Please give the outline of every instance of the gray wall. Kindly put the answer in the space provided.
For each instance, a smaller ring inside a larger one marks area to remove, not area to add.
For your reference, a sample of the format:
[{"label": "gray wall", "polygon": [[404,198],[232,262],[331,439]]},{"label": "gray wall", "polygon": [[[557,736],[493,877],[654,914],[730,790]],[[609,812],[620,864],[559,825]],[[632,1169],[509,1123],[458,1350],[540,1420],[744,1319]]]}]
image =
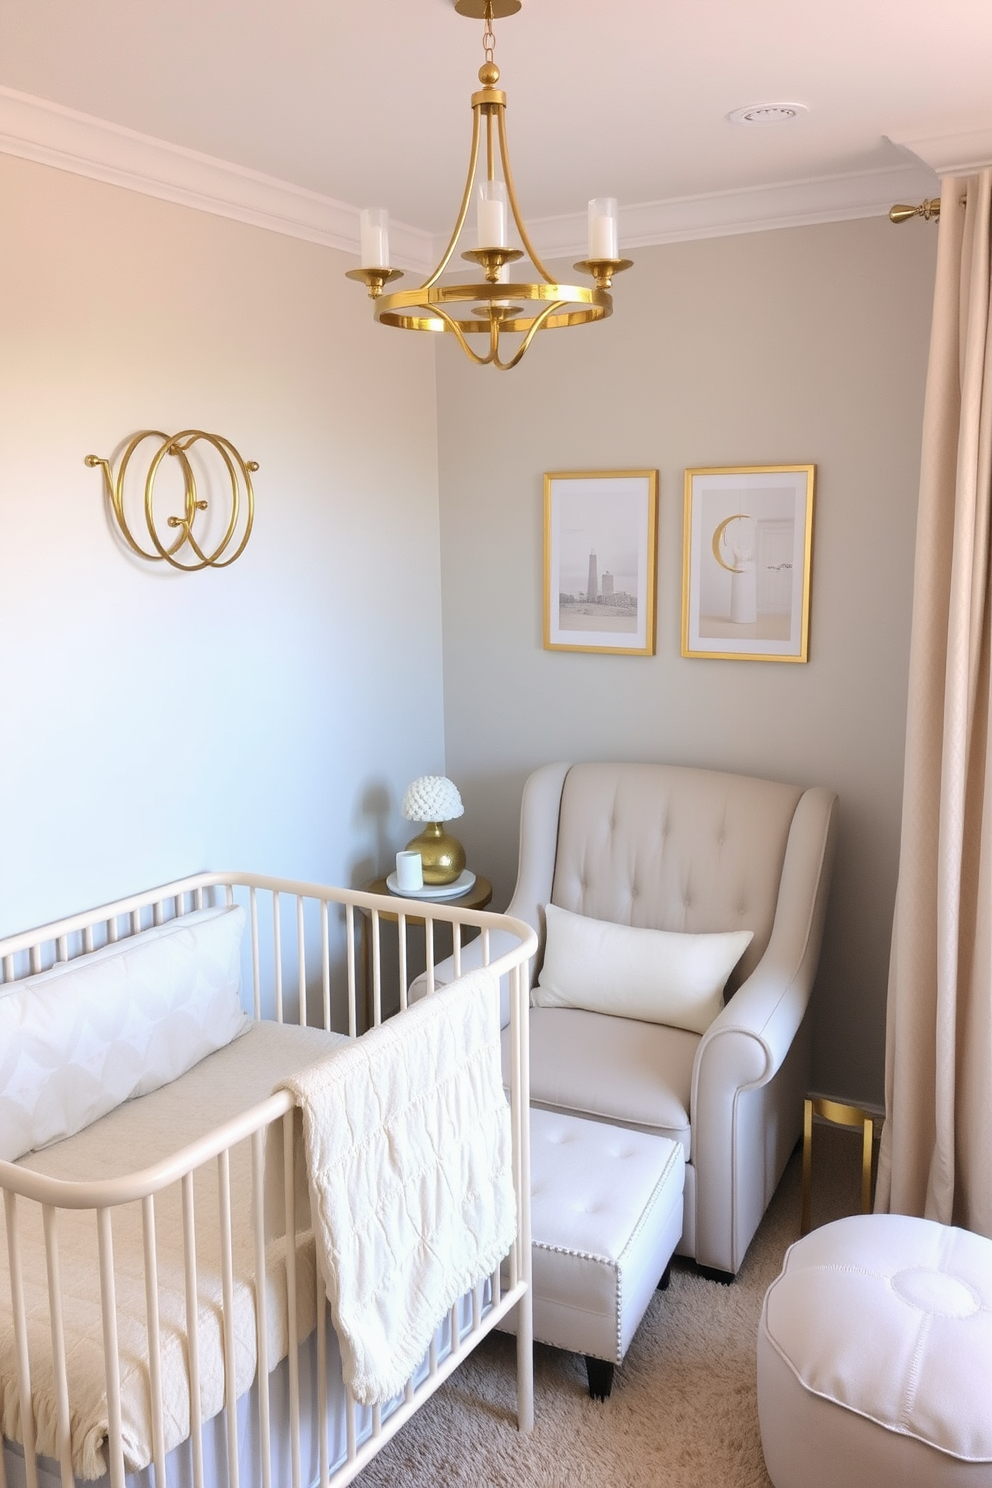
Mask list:
[{"label": "gray wall", "polygon": [[[459,826],[472,865],[494,878],[498,908],[513,891],[520,788],[530,768],[552,759],[651,759],[684,762],[834,788],[841,798],[839,851],[815,1006],[814,1085],[838,1096],[881,1101],[886,974],[897,861],[919,448],[936,238],[919,223],[898,230],[882,218],[638,250],[635,267],[615,285],[615,316],[602,326],[540,336],[519,368],[509,374],[473,373],[453,346],[437,356],[447,771],[462,788],[467,812]],[[681,659],[682,472],[687,465],[816,462],[817,476],[809,664],[804,665]],[[660,476],[657,656],[650,659],[546,652],[542,649],[542,474],[546,470],[658,467]]]}]

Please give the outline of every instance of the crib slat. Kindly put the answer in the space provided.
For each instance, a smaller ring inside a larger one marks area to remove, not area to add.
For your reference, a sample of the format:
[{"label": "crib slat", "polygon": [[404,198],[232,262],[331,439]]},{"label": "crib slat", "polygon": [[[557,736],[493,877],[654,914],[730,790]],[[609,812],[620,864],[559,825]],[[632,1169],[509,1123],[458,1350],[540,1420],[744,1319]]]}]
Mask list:
[{"label": "crib slat", "polygon": [[260,968],[257,892],[253,885],[250,890],[250,910],[253,987],[253,998],[254,1018],[261,1019],[261,1013]]},{"label": "crib slat", "polygon": [[304,913],[304,900],[302,895],[297,895],[297,940],[298,974],[299,1026],[307,1026],[306,957]]},{"label": "crib slat", "polygon": [[290,1427],[292,1488],[301,1488],[299,1436],[300,1414],[299,1387],[297,1268],[296,1258],[294,1131],[294,1112],[290,1111],[282,1118],[283,1144],[285,1226],[284,1231],[285,1249],[288,1338],[288,1369],[290,1392]]},{"label": "crib slat", "polygon": [[350,1387],[345,1386],[345,1403],[347,1442],[347,1459],[349,1463],[353,1463],[357,1455],[357,1403]]},{"label": "crib slat", "polygon": [[59,1463],[63,1488],[74,1488],[71,1446],[71,1436],[62,1293],[57,1226],[57,1213],[52,1205],[42,1205],[43,1225],[45,1242],[52,1348],[53,1376],[56,1398],[56,1453]]},{"label": "crib slat", "polygon": [[316,1280],[317,1300],[317,1375],[319,1442],[319,1471],[321,1488],[328,1488],[330,1472],[328,1434],[330,1427],[330,1417],[328,1409],[327,1352],[327,1298],[318,1263]]},{"label": "crib slat", "polygon": [[161,1360],[161,1343],[155,1210],[154,1195],[148,1195],[142,1201],[142,1226],[145,1284],[149,1374],[152,1414],[152,1441],[156,1488],[166,1488],[165,1447]]},{"label": "crib slat", "polygon": [[272,895],[273,913],[273,951],[275,976],[276,1020],[279,1024],[283,1022],[283,976],[281,942],[281,925],[280,902],[281,897],[279,891],[275,890]]},{"label": "crib slat", "polygon": [[192,1452],[194,1488],[204,1488],[202,1437],[202,1416],[200,1386],[200,1365],[198,1300],[193,1173],[186,1173],[181,1180],[185,1291],[185,1315],[187,1340],[190,1407],[190,1435]]},{"label": "crib slat", "polygon": [[122,1419],[118,1346],[116,1292],[114,1270],[111,1210],[103,1206],[96,1211],[98,1239],[102,1319],[109,1426],[108,1452],[111,1488],[125,1488],[125,1475],[122,1434]]},{"label": "crib slat", "polygon": [[435,988],[435,967],[436,963],[435,950],[434,921],[433,916],[427,916],[425,922],[426,957],[427,962],[426,971],[429,992],[433,992]]},{"label": "crib slat", "polygon": [[452,927],[453,955],[453,972],[456,979],[461,976],[461,962],[462,940],[461,936],[462,928],[458,922],[453,922]]},{"label": "crib slat", "polygon": [[324,898],[320,903],[321,941],[321,952],[323,1012],[323,1026],[326,1032],[331,1030],[331,998],[328,901]]},{"label": "crib slat", "polygon": [[398,915],[399,983],[399,1002],[401,1011],[406,1011],[408,1004],[408,984],[409,980],[407,968],[408,961],[407,954],[407,917],[401,911]]},{"label": "crib slat", "polygon": [[268,1341],[267,1286],[264,1208],[264,1131],[253,1132],[251,1139],[252,1171],[252,1214],[253,1220],[256,1306],[256,1336],[260,1451],[262,1488],[271,1488],[271,1452]]},{"label": "crib slat", "polygon": [[21,1258],[20,1235],[18,1224],[17,1196],[11,1190],[4,1190],[5,1217],[12,1296],[12,1305],[18,1391],[20,1406],[20,1426],[25,1459],[26,1488],[38,1488],[36,1453],[36,1438]]},{"label": "crib slat", "polygon": [[347,952],[348,1027],[348,1036],[353,1039],[357,1034],[357,1011],[355,937],[354,916],[356,912],[353,905],[345,905],[345,913]]},{"label": "crib slat", "polygon": [[381,984],[381,957],[380,916],[378,910],[373,910],[371,914],[372,936],[372,980],[373,1002],[373,1026],[380,1026],[382,1019]]},{"label": "crib slat", "polygon": [[229,1150],[225,1149],[217,1157],[223,1307],[222,1318],[228,1470],[228,1488],[239,1488],[239,1474],[234,1319],[233,1240],[232,1231],[230,1165]]}]

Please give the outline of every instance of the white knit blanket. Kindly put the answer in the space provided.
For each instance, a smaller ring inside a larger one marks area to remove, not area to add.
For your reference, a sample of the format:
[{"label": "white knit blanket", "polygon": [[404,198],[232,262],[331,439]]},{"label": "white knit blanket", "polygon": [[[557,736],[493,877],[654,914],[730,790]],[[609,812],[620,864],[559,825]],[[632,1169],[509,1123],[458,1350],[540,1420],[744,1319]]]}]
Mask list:
[{"label": "white knit blanket", "polygon": [[498,982],[487,969],[470,973],[283,1082],[302,1109],[317,1250],[341,1350],[345,1382],[364,1406],[386,1402],[403,1389],[426,1353],[435,1331],[455,1301],[494,1271],[513,1243],[516,1223],[509,1114],[500,1071]]}]

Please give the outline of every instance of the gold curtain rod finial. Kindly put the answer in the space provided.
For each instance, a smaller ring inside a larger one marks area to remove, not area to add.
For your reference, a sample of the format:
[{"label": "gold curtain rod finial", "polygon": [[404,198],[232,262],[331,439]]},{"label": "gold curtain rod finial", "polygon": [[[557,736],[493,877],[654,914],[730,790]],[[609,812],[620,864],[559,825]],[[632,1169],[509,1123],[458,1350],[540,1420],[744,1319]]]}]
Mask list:
[{"label": "gold curtain rod finial", "polygon": [[918,216],[926,220],[939,219],[941,203],[939,198],[925,199],[917,206],[899,204],[895,205],[890,209],[889,218],[893,223],[901,223]]}]

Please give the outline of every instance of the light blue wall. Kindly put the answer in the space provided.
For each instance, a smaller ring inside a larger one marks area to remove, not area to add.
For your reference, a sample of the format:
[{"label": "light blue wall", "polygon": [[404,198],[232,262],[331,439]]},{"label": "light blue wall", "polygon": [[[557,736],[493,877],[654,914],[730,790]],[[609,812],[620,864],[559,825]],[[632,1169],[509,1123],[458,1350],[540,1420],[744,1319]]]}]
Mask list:
[{"label": "light blue wall", "polygon": [[[251,869],[336,883],[359,882],[384,868],[409,833],[397,807],[410,777],[444,768],[435,392],[432,348],[372,327],[366,298],[343,278],[345,255],[0,155],[0,631],[0,932],[11,931],[206,867]],[[99,472],[84,467],[85,454],[111,455],[141,427],[175,431],[192,425],[223,434],[258,464],[256,529],[242,558],[226,572],[178,575],[125,554],[110,532]]]}]

